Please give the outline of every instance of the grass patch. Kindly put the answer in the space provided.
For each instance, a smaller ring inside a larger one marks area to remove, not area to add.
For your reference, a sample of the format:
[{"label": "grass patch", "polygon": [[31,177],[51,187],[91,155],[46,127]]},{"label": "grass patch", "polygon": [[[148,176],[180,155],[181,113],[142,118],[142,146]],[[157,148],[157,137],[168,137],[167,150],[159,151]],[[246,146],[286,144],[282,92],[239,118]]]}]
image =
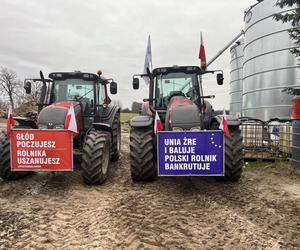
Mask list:
[{"label": "grass patch", "polygon": [[132,118],[138,115],[139,114],[133,113],[121,113],[120,117],[121,119],[121,121],[122,131],[127,132],[131,131],[130,130],[130,127],[129,122]]},{"label": "grass patch", "polygon": [[271,162],[256,160],[258,161],[251,161],[245,162],[245,164],[247,169],[254,169],[252,170],[258,169],[262,169],[271,167],[275,165],[275,162]]},{"label": "grass patch", "polygon": [[121,122],[125,122],[128,121],[134,117],[138,115],[139,114],[133,113],[121,113],[120,119],[121,117]]}]

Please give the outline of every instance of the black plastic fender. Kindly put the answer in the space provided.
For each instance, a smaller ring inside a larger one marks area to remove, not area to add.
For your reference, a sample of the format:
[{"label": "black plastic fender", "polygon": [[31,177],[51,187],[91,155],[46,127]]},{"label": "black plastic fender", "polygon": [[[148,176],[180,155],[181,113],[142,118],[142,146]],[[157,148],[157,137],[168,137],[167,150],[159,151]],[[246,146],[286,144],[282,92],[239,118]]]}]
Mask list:
[{"label": "black plastic fender", "polygon": [[[228,124],[228,126],[237,126],[241,125],[241,121],[236,118],[235,116],[231,115],[226,115]],[[218,115],[213,118],[220,124],[222,119],[222,115]]]},{"label": "black plastic fender", "polygon": [[111,105],[111,104],[106,107],[107,108],[102,109],[102,112],[100,114],[100,118],[97,122],[96,120],[95,123],[104,123],[109,125],[112,126],[114,118],[117,113],[120,113],[120,108],[116,105]]},{"label": "black plastic fender", "polygon": [[119,106],[110,104],[105,108],[103,108],[101,113],[98,115],[100,115],[99,119],[94,122],[93,124],[93,128],[97,129],[96,130],[109,132],[111,135],[111,143],[113,146],[114,141],[112,128],[113,122],[115,118],[116,114],[120,114],[120,108]]},{"label": "black plastic fender", "polygon": [[37,129],[38,127],[35,121],[30,119],[31,118],[23,117],[13,117],[14,120],[18,122],[20,127],[28,127],[30,128]]},{"label": "black plastic fender", "polygon": [[93,126],[96,130],[101,131],[106,131],[112,133],[112,128],[109,124],[105,123],[95,122],[97,123],[93,123]]},{"label": "black plastic fender", "polygon": [[130,120],[130,126],[133,127],[148,127],[152,126],[153,122],[153,118],[150,116],[140,115],[135,117]]}]

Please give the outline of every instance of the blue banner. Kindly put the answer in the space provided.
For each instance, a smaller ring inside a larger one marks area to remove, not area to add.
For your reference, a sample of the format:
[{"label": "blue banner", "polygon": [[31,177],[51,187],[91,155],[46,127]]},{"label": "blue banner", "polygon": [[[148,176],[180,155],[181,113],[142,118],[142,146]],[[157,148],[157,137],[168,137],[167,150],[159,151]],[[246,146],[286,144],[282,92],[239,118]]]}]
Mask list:
[{"label": "blue banner", "polygon": [[163,176],[220,176],[224,175],[224,165],[225,161],[224,156],[224,137],[222,131],[200,131],[198,132],[159,132],[157,136],[158,158],[157,162],[158,164],[158,175]]}]

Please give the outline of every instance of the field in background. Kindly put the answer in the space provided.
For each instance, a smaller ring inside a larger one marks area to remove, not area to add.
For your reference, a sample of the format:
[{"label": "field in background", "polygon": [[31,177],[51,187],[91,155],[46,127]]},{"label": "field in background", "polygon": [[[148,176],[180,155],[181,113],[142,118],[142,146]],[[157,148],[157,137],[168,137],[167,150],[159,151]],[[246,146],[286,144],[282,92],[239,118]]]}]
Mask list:
[{"label": "field in background", "polygon": [[129,123],[130,119],[131,119],[139,114],[133,113],[121,113],[121,121],[122,131],[124,132],[128,132],[130,131],[130,127]]},{"label": "field in background", "polygon": [[[134,116],[138,116],[137,115],[136,113],[121,113],[121,119],[122,131],[124,132],[128,132],[130,131],[129,120],[133,118]],[[6,119],[4,118],[0,118],[0,128],[3,127],[5,127]]]}]

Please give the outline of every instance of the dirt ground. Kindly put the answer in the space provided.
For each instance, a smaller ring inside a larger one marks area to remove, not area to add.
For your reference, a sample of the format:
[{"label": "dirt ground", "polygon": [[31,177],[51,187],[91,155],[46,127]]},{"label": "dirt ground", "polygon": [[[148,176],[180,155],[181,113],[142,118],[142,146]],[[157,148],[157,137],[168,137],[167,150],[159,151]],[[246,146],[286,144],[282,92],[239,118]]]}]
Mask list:
[{"label": "dirt ground", "polygon": [[281,168],[268,167],[263,169],[253,168],[245,170],[243,177],[239,183],[220,183],[211,178],[159,178],[151,183],[133,183],[130,178],[129,165],[129,134],[123,134],[122,154],[119,163],[112,164],[109,178],[104,185],[90,187],[83,184],[79,172],[69,173],[40,173],[15,182],[5,182],[0,179],[0,249],[94,249],[254,249],[300,249],[300,178]]}]

